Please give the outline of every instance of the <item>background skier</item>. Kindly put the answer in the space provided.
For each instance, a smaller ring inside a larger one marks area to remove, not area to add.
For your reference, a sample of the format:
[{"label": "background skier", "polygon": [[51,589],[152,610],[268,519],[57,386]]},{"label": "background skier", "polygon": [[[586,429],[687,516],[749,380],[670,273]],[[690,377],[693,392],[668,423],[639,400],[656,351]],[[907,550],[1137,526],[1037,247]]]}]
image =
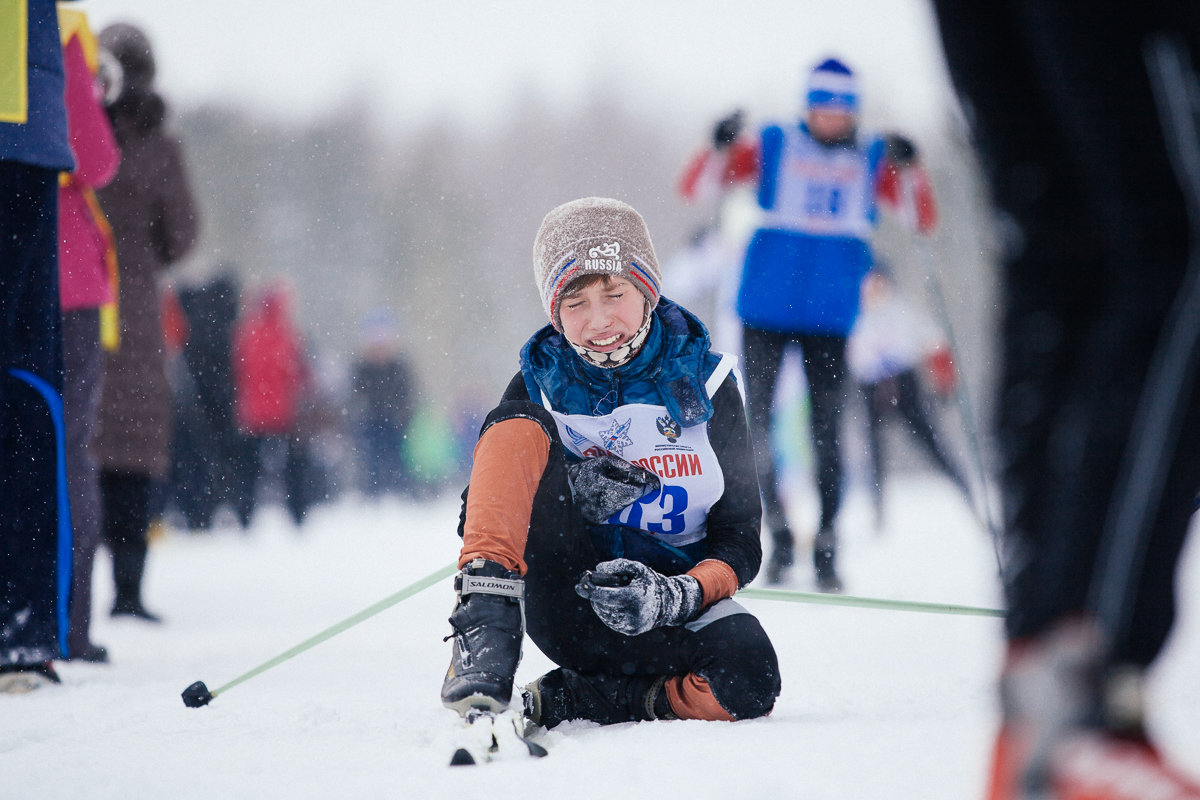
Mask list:
[{"label": "background skier", "polygon": [[884,432],[887,419],[897,418],[931,458],[935,466],[961,490],[966,500],[970,504],[970,493],[965,474],[937,433],[930,418],[932,403],[925,385],[930,384],[938,397],[945,398],[954,394],[957,375],[947,339],[930,318],[900,295],[892,277],[884,266],[877,265],[863,280],[861,311],[851,331],[847,346],[847,359],[850,371],[866,401],[872,489],[878,525],[882,522],[885,463]]},{"label": "background skier", "polygon": [[775,543],[766,576],[774,583],[794,561],[794,539],[780,495],[769,436],[775,387],[785,348],[800,346],[811,403],[811,434],[815,455],[815,470],[821,508],[812,556],[819,590],[836,592],[843,588],[835,566],[836,536],[834,522],[841,503],[842,481],[839,423],[844,397],[846,339],[857,314],[860,282],[873,263],[870,244],[879,199],[895,204],[901,197],[900,180],[911,180],[915,222],[921,231],[931,230],[935,222],[932,191],[916,161],[915,148],[907,138],[866,135],[858,130],[859,95],[855,75],[842,61],[831,57],[818,64],[809,75],[805,92],[805,116],[796,123],[766,125],[757,141],[740,138],[741,112],[720,121],[713,132],[713,148],[696,156],[687,168],[681,185],[685,198],[695,199],[706,190],[723,189],[742,181],[754,181],[763,215],[746,251],[736,309],[742,321],[748,406],[767,526]]}]

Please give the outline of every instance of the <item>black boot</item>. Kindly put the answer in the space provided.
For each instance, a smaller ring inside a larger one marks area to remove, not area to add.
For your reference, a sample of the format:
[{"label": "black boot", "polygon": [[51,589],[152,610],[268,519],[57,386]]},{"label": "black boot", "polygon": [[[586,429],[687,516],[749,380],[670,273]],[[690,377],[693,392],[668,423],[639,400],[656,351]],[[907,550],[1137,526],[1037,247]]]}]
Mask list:
[{"label": "black boot", "polygon": [[526,715],[531,722],[549,729],[565,721],[583,719],[606,725],[624,722],[677,718],[668,704],[662,676],[594,674],[585,675],[566,668],[560,668],[551,671],[524,688],[523,695]]},{"label": "black boot", "polygon": [[144,573],[147,553],[147,546],[144,535],[140,538],[126,537],[108,542],[112,556],[115,596],[110,616],[128,616],[155,623],[161,622],[161,618],[145,608],[141,599],[141,586]]},{"label": "black boot", "polygon": [[92,663],[108,663],[109,659],[106,648],[85,640],[75,643],[68,642],[68,655],[65,660]]},{"label": "black boot", "polygon": [[117,595],[109,616],[116,617],[126,616],[152,623],[161,623],[162,619],[159,615],[148,611],[139,598]]},{"label": "black boot", "polygon": [[454,580],[459,600],[449,619],[453,632],[449,638],[453,638],[452,659],[441,691],[442,703],[464,715],[472,708],[498,712],[506,708],[511,698],[513,678],[520,659],[524,631],[523,582],[518,574],[496,563],[477,558],[465,567]]},{"label": "black boot", "polygon": [[840,593],[843,588],[841,581],[836,572],[836,536],[832,528],[824,528],[819,531],[814,540],[813,557],[818,591],[829,593]]},{"label": "black boot", "polygon": [[771,556],[766,568],[766,576],[767,582],[772,584],[779,583],[785,570],[794,564],[794,538],[789,528],[784,527],[774,530],[772,535],[773,543],[773,548]]}]

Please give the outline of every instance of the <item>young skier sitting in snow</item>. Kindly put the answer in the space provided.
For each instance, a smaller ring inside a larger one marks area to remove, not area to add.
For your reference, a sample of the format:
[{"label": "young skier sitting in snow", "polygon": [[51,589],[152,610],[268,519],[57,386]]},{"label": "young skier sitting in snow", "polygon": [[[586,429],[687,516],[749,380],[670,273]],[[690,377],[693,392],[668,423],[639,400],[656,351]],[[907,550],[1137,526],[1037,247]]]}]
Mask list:
[{"label": "young skier sitting in snow", "polygon": [[554,208],[543,220],[534,244],[534,273],[551,324],[536,332],[520,351],[520,370],[482,426],[459,525],[463,542],[455,584],[459,599],[451,617],[453,656],[442,690],[442,703],[464,715],[473,708],[499,712],[508,706],[525,631],[558,666],[522,691],[523,709],[532,721],[549,729],[566,720],[585,719],[605,724],[652,719],[744,720],[768,714],[781,688],[775,650],[757,619],[729,598],[755,577],[761,563],[759,492],[742,397],[731,373],[733,359],[710,350],[707,329],[690,312],[660,296],[661,275],[647,228],[637,210],[615,199],[585,198]]}]

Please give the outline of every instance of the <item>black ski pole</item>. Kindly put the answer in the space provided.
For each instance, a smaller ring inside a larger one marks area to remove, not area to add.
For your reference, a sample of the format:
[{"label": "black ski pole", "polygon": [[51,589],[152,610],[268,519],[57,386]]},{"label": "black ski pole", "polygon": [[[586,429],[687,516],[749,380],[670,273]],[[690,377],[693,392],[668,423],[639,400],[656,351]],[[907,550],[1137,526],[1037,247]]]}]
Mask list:
[{"label": "black ski pole", "polygon": [[992,510],[992,495],[988,471],[983,456],[983,451],[968,388],[968,382],[961,368],[960,350],[949,314],[948,307],[937,273],[935,261],[930,250],[929,244],[927,240],[920,245],[926,266],[925,275],[927,288],[940,324],[945,333],[952,357],[959,370],[959,381],[954,393],[967,442],[968,449],[979,484],[979,496],[975,500],[977,519],[985,526],[991,539],[999,573],[1003,574],[1003,564],[1000,551],[1000,530]]}]

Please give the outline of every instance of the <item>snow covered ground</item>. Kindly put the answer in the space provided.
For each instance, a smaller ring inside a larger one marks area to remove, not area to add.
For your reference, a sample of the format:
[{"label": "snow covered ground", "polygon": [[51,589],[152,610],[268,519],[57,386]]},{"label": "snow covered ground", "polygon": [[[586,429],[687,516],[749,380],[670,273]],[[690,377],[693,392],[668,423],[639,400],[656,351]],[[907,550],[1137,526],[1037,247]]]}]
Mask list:
[{"label": "snow covered ground", "polygon": [[[600,727],[576,723],[546,735],[551,757],[470,768],[447,767],[456,716],[439,707],[438,692],[450,649],[442,640],[453,598],[447,581],[427,589],[323,644],[228,690],[205,709],[186,709],[179,692],[199,678],[213,690],[324,629],[450,563],[456,554],[456,499],[423,504],[342,502],[316,510],[304,529],[292,528],[281,509],[266,508],[247,534],[229,526],[202,536],[170,531],[151,548],[146,603],[167,619],[161,627],[106,616],[111,592],[107,558],[97,560],[95,640],[111,649],[111,665],[61,664],[62,686],[0,699],[0,796],[15,798],[444,798],[510,796],[593,798],[727,798],[732,797],[952,799],[979,797],[996,715],[992,684],[1001,649],[999,620],[745,599],[774,639],[783,670],[783,694],[769,719],[738,723],[669,722]],[[875,534],[862,497],[852,491],[842,516],[844,576],[849,594],[994,607],[999,604],[992,547],[948,485],[933,477],[896,478],[889,487],[887,528]],[[1193,542],[1183,568],[1181,623],[1152,684],[1153,721],[1166,749],[1196,770],[1200,763],[1200,547]],[[517,676],[523,684],[550,667],[546,658],[530,646]],[[797,569],[791,588],[811,589],[808,570]]]}]

